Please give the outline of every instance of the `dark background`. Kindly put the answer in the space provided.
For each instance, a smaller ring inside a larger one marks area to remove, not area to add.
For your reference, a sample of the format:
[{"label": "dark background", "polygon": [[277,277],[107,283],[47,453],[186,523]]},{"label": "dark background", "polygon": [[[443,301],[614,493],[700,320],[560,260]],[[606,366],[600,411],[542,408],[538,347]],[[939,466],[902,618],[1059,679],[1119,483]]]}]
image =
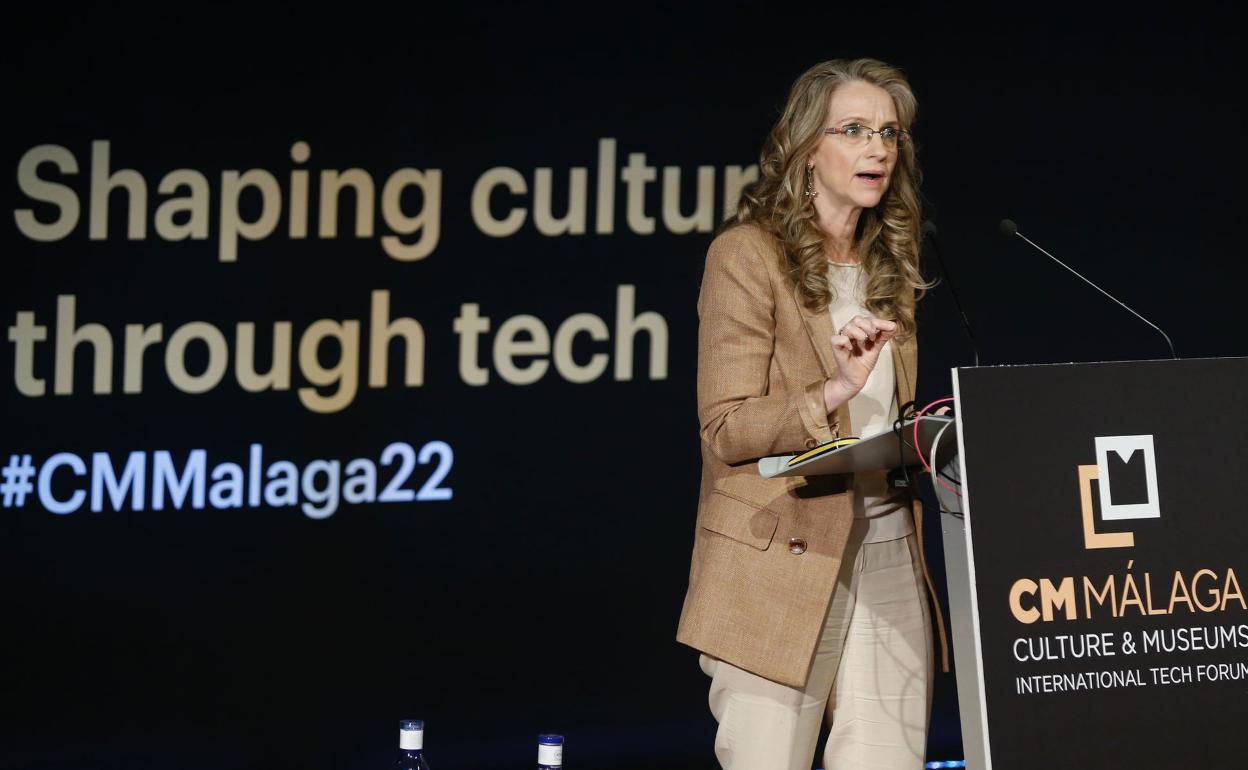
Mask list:
[{"label": "dark background", "polygon": [[[124,324],[209,321],[232,337],[235,322],[254,321],[263,340],[275,319],[293,321],[296,335],[316,318],[362,319],[366,348],[369,291],[391,290],[391,315],[418,318],[427,332],[426,384],[406,389],[394,354],[387,389],[361,389],[350,407],[329,416],[309,413],[291,391],[247,394],[231,380],[194,397],[170,387],[153,353],[141,397],[121,394],[118,353],[112,395],[91,395],[87,346],[78,349],[74,396],[51,396],[51,342],[35,358],[50,395],[26,399],[12,386],[13,344],[0,359],[5,455],[170,450],[180,463],[191,448],[207,448],[211,462],[245,460],[247,444],[260,441],[271,459],[376,457],[389,441],[447,441],[455,450],[451,502],[349,506],[318,522],[292,508],[49,514],[32,503],[0,512],[0,596],[3,600],[0,766],[31,768],[378,767],[390,761],[399,717],[427,719],[427,745],[438,769],[528,766],[539,729],[566,733],[570,767],[712,767],[713,724],[695,654],[673,642],[691,546],[699,462],[693,392],[697,287],[709,234],[633,236],[624,222],[624,186],[617,185],[615,234],[593,235],[597,139],[616,137],[621,168],[632,151],[683,170],[687,212],[695,167],[752,164],[793,79],[828,57],[872,55],[907,68],[921,105],[916,133],[931,216],[973,323],[983,364],[1162,358],[1161,337],[1023,244],[996,234],[1002,216],[1169,331],[1182,357],[1243,354],[1241,31],[1208,10],[1147,17],[1114,9],[979,15],[873,3],[851,11],[716,3],[564,10],[480,2],[461,12],[204,6],[141,12],[25,8],[5,26],[5,200],[10,211],[31,206],[15,184],[18,159],[36,144],[62,144],[78,157],[82,223],[67,240],[41,245],[6,226],[0,304],[6,327],[24,310],[51,326],[58,294],[78,295],[77,323],[103,322],[119,347]],[[165,242],[124,240],[121,196],[114,196],[108,241],[86,239],[86,191],[92,139],[112,141],[112,168],[137,168],[149,182],[149,218],[160,177],[176,167],[204,171],[217,194],[221,169],[269,168],[283,184],[293,141],[311,144],[310,169],[363,167],[380,183],[399,166],[443,169],[441,245],[425,261],[397,263],[372,239],[353,239],[345,201],[338,240],[286,240],[284,219],[270,240],[240,244],[238,263],[218,264],[216,240]],[[635,284],[638,311],[658,311],[669,325],[668,377],[648,380],[645,336],[637,348],[634,380],[572,385],[551,373],[532,386],[467,386],[458,379],[452,320],[466,301],[494,320],[534,313],[552,328],[574,312],[596,312],[613,327],[615,290]],[[546,238],[529,225],[506,240],[482,236],[467,215],[472,181],[493,165],[554,170],[556,190],[566,190],[568,167],[590,167],[589,234]],[[973,361],[945,287],[937,287],[921,307],[921,401],[950,394],[949,369]],[[939,676],[930,758],[961,756],[952,676]],[[646,211],[657,216],[660,184],[651,184]],[[1019,404],[1060,415],[1060,401]]]}]

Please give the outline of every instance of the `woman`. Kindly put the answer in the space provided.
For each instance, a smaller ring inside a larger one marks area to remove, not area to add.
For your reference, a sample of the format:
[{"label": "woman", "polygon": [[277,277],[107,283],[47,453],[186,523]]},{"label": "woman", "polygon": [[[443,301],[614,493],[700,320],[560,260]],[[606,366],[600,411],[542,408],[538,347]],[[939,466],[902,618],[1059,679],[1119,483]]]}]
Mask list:
[{"label": "woman", "polygon": [[802,451],[842,436],[865,436],[891,429],[901,403],[913,400],[916,363],[914,308],[925,287],[919,271],[919,174],[908,129],[915,119],[916,101],[901,71],[875,59],[819,63],[798,79],[762,153],[760,179],[745,191],[735,217],[710,246],[699,301],[698,407],[702,442],[703,472],[689,586],[677,639],[701,651],[702,669],[711,676],[710,705],[719,725],[714,751],[725,770],[809,770],[824,714],[831,724],[823,768],[920,768],[923,762],[930,697],[932,650],[917,502],[906,490],[890,489],[885,472],[764,480],[753,462],[760,457]]}]

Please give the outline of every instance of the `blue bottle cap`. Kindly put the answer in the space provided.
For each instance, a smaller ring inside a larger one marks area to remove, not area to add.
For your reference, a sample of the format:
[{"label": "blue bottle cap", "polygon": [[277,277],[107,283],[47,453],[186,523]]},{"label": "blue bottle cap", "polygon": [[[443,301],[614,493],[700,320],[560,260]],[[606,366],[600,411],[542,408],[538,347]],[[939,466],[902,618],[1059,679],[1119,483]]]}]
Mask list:
[{"label": "blue bottle cap", "polygon": [[563,745],[564,741],[564,737],[562,735],[552,734],[539,734],[538,739],[539,745]]},{"label": "blue bottle cap", "polygon": [[424,731],[424,724],[423,720],[400,720],[400,731]]}]

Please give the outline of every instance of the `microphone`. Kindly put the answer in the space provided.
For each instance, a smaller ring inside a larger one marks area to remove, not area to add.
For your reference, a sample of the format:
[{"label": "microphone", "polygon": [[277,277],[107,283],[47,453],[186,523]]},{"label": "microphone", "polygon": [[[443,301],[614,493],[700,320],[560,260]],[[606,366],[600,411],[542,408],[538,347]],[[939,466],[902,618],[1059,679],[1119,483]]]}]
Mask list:
[{"label": "microphone", "polygon": [[975,367],[980,365],[979,352],[973,334],[972,329],[954,285],[952,279],[941,254],[937,237],[937,226],[930,220],[924,220],[921,226],[921,232],[924,239],[928,240],[931,244],[942,274],[950,290],[952,297],[961,319],[966,334],[971,344],[974,354]]},{"label": "microphone", "polygon": [[1018,231],[1016,223],[1009,219],[1002,219],[999,225],[1000,233],[1006,237],[1017,236],[1089,285],[1157,331],[1164,338],[1173,358],[1178,359],[1175,349],[1169,337],[1164,331],[1134,310],[1080,273],[1067,265]]}]

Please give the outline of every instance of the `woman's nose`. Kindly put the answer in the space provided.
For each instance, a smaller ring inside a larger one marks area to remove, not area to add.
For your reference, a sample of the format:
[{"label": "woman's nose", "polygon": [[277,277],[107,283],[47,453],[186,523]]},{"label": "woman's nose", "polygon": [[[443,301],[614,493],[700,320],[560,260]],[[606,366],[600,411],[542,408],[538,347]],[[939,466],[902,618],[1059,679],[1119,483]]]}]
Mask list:
[{"label": "woman's nose", "polygon": [[883,137],[879,132],[874,132],[868,139],[866,150],[869,157],[876,157],[881,158],[886,157],[889,153],[889,149],[885,144]]}]

